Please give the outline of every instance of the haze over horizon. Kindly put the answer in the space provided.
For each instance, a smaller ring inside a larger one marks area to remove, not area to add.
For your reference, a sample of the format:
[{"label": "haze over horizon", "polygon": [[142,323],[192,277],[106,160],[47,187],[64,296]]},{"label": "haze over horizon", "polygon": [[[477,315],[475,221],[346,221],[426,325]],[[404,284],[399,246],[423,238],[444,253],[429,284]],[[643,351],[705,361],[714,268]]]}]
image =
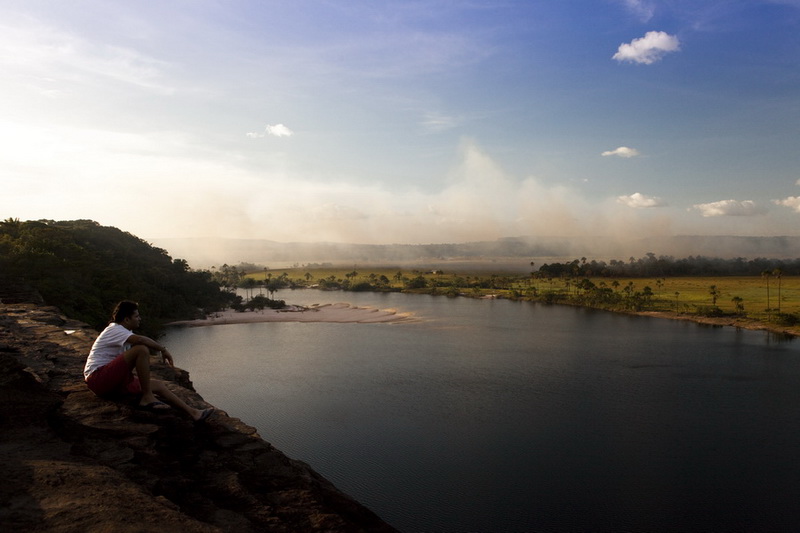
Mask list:
[{"label": "haze over horizon", "polygon": [[1,219],[92,219],[147,239],[217,237],[296,242],[341,242],[366,244],[472,242],[516,236],[604,237],[621,241],[682,235],[800,236],[800,0],[577,0],[569,2],[331,1],[136,2],[0,0],[0,94],[4,111],[0,127]]}]

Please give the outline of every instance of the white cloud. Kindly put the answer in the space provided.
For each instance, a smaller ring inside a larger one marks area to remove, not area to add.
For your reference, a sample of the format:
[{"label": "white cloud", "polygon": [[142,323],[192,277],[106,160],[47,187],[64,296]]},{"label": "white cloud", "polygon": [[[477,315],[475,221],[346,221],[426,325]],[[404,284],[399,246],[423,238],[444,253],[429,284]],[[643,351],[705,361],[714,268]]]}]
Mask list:
[{"label": "white cloud", "polygon": [[680,49],[680,44],[678,38],[661,31],[650,31],[645,34],[645,36],[634,40],[630,43],[624,43],[620,45],[616,54],[612,58],[621,62],[625,61],[644,64],[652,64],[661,59],[665,54],[676,51]]},{"label": "white cloud", "polygon": [[623,4],[643,22],[647,22],[653,17],[655,9],[654,5],[652,3],[645,0],[622,0]]},{"label": "white cloud", "polygon": [[796,212],[800,213],[800,197],[789,196],[785,199],[781,200],[772,200],[775,204],[791,208]]},{"label": "white cloud", "polygon": [[632,208],[643,208],[662,207],[668,205],[661,198],[645,196],[638,192],[627,196],[621,196],[617,197],[617,202]]},{"label": "white cloud", "polygon": [[293,131],[289,129],[289,128],[282,124],[275,125],[269,125],[265,128],[267,133],[273,136],[280,137],[289,136],[293,135]]},{"label": "white cloud", "polygon": [[800,179],[798,179],[796,183],[796,185],[800,186]]},{"label": "white cloud", "polygon": [[268,135],[279,137],[287,137],[292,136],[294,132],[283,124],[279,124],[275,125],[267,125],[263,133],[254,132],[250,132],[245,135],[250,138],[262,138]]},{"label": "white cloud", "polygon": [[612,156],[616,156],[624,158],[633,158],[641,154],[635,149],[623,146],[622,146],[610,151],[601,152],[601,156],[605,157]]},{"label": "white cloud", "polygon": [[702,204],[695,204],[692,208],[699,211],[703,217],[732,216],[751,216],[766,214],[766,209],[757,205],[756,203],[750,200],[740,201],[730,199],[720,201]]}]

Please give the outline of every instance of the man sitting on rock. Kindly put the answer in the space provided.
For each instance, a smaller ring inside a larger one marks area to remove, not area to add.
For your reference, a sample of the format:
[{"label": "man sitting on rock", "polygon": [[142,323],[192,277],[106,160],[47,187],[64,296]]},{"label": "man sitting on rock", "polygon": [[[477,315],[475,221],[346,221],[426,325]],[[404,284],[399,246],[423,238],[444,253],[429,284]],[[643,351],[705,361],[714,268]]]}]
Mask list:
[{"label": "man sitting on rock", "polygon": [[[112,322],[102,331],[93,344],[84,369],[85,380],[90,390],[102,398],[122,394],[142,394],[137,407],[154,412],[171,411],[170,406],[156,399],[154,393],[184,411],[196,422],[206,420],[214,410],[213,408],[202,410],[192,408],[169,390],[164,382],[150,377],[150,349],[160,352],[164,362],[174,367],[172,356],[164,346],[147,337],[134,334],[132,330],[138,327],[141,321],[137,303],[130,301],[121,301],[115,308],[112,315]],[[134,368],[137,375],[133,375]]]}]

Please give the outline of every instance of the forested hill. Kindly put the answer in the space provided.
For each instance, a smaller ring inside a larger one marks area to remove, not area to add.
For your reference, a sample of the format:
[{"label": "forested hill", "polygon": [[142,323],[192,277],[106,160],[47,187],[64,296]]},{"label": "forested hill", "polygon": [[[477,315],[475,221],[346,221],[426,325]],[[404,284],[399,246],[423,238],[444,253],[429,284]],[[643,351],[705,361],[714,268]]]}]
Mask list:
[{"label": "forested hill", "polygon": [[130,299],[139,302],[143,318],[142,330],[151,333],[157,331],[161,324],[169,320],[195,318],[206,312],[223,308],[229,303],[230,293],[222,291],[208,271],[192,271],[185,260],[171,258],[165,250],[155,247],[135,236],[113,227],[106,227],[89,220],[65,221],[21,221],[8,219],[0,223],[0,299],[24,286],[39,293],[46,303],[59,307],[67,315],[102,329],[107,323],[114,304],[121,299]]}]

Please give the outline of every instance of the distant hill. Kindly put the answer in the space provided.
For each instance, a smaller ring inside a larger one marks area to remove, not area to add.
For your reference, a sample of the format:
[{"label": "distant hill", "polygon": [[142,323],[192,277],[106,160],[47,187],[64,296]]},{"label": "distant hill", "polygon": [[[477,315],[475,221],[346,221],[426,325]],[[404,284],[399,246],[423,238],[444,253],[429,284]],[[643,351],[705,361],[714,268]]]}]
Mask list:
[{"label": "distant hill", "polygon": [[155,239],[156,244],[187,260],[195,267],[207,268],[224,264],[252,263],[279,268],[297,264],[319,263],[350,264],[413,264],[421,266],[430,264],[486,262],[507,265],[512,269],[527,269],[531,261],[537,262],[581,258],[604,260],[616,259],[625,260],[632,256],[639,257],[649,253],[679,257],[696,256],[723,258],[755,258],[792,259],[800,257],[800,237],[698,236],[672,236],[621,242],[606,238],[516,237],[480,242],[428,244],[395,244],[383,245],[328,243],[282,243],[268,240],[226,239],[215,238],[201,239]]}]

